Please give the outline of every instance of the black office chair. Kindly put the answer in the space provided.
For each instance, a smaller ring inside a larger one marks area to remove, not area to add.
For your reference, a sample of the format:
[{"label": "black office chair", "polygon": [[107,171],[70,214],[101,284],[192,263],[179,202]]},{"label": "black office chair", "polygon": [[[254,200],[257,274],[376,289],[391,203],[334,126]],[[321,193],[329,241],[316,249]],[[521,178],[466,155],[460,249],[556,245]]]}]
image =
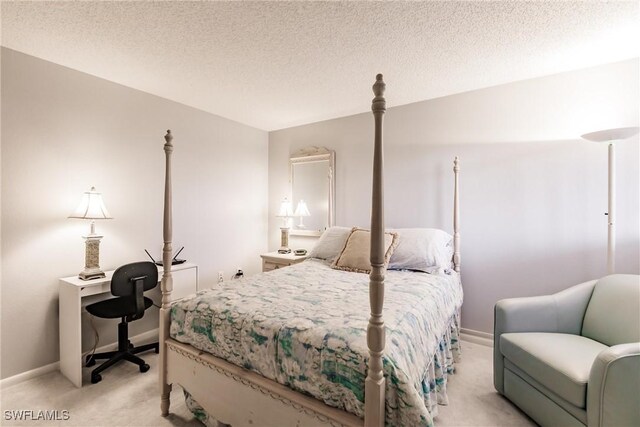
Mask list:
[{"label": "black office chair", "polygon": [[86,358],[86,366],[94,366],[97,359],[109,359],[101,365],[93,370],[91,374],[91,383],[98,383],[102,378],[100,373],[120,361],[125,360],[137,364],[141,372],[147,372],[150,367],[144,360],[134,355],[152,349],[159,353],[159,342],[135,347],[129,342],[128,331],[128,323],[143,318],[145,310],[153,304],[152,300],[143,296],[144,292],[157,286],[158,280],[158,273],[156,265],[151,262],[137,262],[122,266],[116,269],[111,280],[111,293],[117,297],[88,305],[86,308],[89,313],[100,318],[122,318],[118,326],[118,350],[114,351],[90,355]]}]

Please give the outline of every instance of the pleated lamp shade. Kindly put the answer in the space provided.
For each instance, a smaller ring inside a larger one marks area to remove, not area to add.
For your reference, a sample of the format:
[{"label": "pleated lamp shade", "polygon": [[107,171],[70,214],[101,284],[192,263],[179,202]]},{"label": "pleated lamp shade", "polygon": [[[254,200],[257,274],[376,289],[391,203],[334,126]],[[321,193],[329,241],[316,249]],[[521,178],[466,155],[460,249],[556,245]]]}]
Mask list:
[{"label": "pleated lamp shade", "polygon": [[81,201],[77,209],[68,218],[89,219],[110,219],[112,218],[105,206],[100,193],[96,191],[95,187],[91,187],[91,190],[84,193]]}]

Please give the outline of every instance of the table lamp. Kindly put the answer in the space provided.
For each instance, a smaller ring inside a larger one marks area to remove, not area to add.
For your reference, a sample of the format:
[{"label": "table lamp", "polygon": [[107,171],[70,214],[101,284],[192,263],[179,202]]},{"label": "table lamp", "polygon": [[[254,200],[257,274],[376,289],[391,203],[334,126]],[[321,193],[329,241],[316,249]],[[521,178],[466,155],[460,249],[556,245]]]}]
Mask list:
[{"label": "table lamp", "polygon": [[295,211],[294,216],[300,218],[300,221],[296,228],[303,229],[307,228],[306,227],[303,222],[303,217],[307,217],[311,215],[308,209],[307,204],[303,201],[305,200],[300,200],[297,206]]},{"label": "table lamp", "polygon": [[86,280],[105,277],[105,273],[100,269],[99,262],[99,247],[100,241],[103,236],[95,234],[95,219],[110,219],[112,218],[104,205],[101,194],[96,191],[95,187],[91,187],[91,190],[84,193],[81,201],[78,207],[68,218],[87,219],[91,220],[90,227],[90,232],[87,236],[83,236],[86,245],[85,252],[85,267],[83,271],[79,273],[79,279]]},{"label": "table lamp", "polygon": [[593,142],[608,143],[608,212],[605,213],[608,219],[607,270],[608,274],[613,274],[615,270],[615,247],[616,243],[615,228],[615,208],[616,202],[615,179],[615,151],[614,142],[621,140],[627,139],[639,133],[639,127],[629,127],[625,128],[619,128],[603,130],[581,135],[582,138]]},{"label": "table lamp", "polygon": [[281,246],[279,250],[278,248],[278,253],[285,254],[290,253],[292,249],[288,248],[289,232],[289,220],[293,215],[292,205],[290,201],[285,197],[281,203],[279,213],[275,216],[283,218],[283,225],[284,226],[280,227],[281,231]]}]

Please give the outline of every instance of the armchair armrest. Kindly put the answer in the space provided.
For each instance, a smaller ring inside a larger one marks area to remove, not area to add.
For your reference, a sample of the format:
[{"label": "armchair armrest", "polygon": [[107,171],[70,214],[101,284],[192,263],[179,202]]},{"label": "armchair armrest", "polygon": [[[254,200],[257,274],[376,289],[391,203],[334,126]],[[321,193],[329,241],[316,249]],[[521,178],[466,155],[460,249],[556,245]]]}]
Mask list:
[{"label": "armchair armrest", "polygon": [[640,425],[640,342],[613,346],[599,353],[591,369],[587,390],[587,419],[589,427],[616,426],[625,426]]},{"label": "armchair armrest", "polygon": [[505,299],[497,302],[494,309],[494,386],[500,393],[504,394],[503,377],[503,357],[500,351],[500,337],[503,333],[514,332],[550,332],[574,334],[580,334],[585,311],[592,294],[596,280],[592,280],[572,287],[552,295]]}]

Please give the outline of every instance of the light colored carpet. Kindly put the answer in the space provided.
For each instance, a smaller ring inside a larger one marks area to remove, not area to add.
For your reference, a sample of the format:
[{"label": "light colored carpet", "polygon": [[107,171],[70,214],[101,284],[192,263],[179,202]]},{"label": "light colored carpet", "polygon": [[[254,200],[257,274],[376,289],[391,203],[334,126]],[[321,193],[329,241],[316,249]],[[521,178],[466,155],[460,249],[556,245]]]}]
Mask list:
[{"label": "light colored carpet", "polygon": [[[141,355],[152,366],[149,372],[140,374],[136,365],[122,363],[104,372],[100,383],[92,385],[89,380],[90,368],[83,369],[85,386],[81,389],[76,388],[58,372],[53,372],[4,389],[0,398],[2,413],[1,426],[170,426],[202,426],[185,407],[182,390],[175,386],[171,398],[171,415],[166,418],[160,417],[157,371],[158,356],[152,352]],[[449,406],[439,406],[439,414],[436,419],[436,426],[536,426],[531,420],[508,401],[496,393],[492,384],[492,348],[464,341],[462,361],[456,365],[457,373],[451,377],[448,386]],[[5,411],[13,410],[69,410],[69,419],[65,421],[20,421],[8,420]]]},{"label": "light colored carpet", "polygon": [[508,400],[497,393],[493,385],[493,348],[473,343],[462,341],[462,360],[455,365],[456,373],[448,378],[447,393],[449,400],[449,406],[439,406],[439,413],[435,420],[436,427],[453,426],[480,426],[484,427],[513,426],[534,426],[538,425]]}]

